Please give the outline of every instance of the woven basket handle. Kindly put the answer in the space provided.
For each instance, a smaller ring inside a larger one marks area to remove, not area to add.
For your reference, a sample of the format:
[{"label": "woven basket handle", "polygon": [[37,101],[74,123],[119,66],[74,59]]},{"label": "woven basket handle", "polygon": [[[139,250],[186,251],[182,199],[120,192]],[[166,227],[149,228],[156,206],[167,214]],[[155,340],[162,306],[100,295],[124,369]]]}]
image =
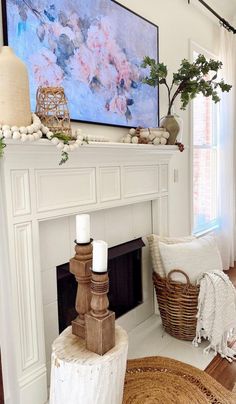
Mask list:
[{"label": "woven basket handle", "polygon": [[183,271],[179,269],[173,269],[175,270],[171,270],[168,274],[167,277],[167,281],[170,282],[171,280],[171,275],[174,273],[181,273],[186,279],[186,288],[190,286],[191,284],[190,280],[187,274]]}]

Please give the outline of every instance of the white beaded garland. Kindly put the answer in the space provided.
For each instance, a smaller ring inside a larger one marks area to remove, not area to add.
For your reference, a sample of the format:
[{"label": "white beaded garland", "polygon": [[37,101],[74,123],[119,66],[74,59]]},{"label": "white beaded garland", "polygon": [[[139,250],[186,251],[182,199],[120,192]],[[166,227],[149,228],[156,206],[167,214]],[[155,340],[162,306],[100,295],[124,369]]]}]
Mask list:
[{"label": "white beaded garland", "polygon": [[65,145],[63,149],[64,152],[68,152],[70,149],[69,145]]},{"label": "white beaded garland", "polygon": [[12,137],[12,133],[11,130],[3,130],[3,134],[5,138],[11,138]]},{"label": "white beaded garland", "polygon": [[28,136],[26,134],[22,134],[21,136],[21,140],[22,142],[26,142],[28,140]]},{"label": "white beaded garland", "polygon": [[30,141],[34,141],[35,139],[35,138],[33,134],[29,134],[28,137],[29,142]]},{"label": "white beaded garland", "polygon": [[51,142],[55,145],[56,145],[60,142],[58,138],[56,137],[55,137],[51,139]]},{"label": "white beaded garland", "polygon": [[156,145],[160,144],[160,139],[161,138],[157,137],[153,140],[153,144]]},{"label": "white beaded garland", "polygon": [[14,132],[19,132],[19,128],[17,126],[13,126],[12,125],[11,130],[14,134]]},{"label": "white beaded garland", "polygon": [[59,142],[56,147],[60,150],[63,149],[64,145],[62,142]]},{"label": "white beaded garland", "polygon": [[21,127],[20,127],[19,131],[21,132],[19,133],[26,134],[27,134],[27,128],[23,126]]},{"label": "white beaded garland", "polygon": [[[46,135],[48,132],[49,134],[49,128],[43,125],[42,124],[42,129],[41,127],[42,133]],[[52,133],[51,131],[50,133]]]},{"label": "white beaded garland", "polygon": [[33,125],[29,126],[27,126],[26,129],[27,129],[27,133],[32,134],[33,134],[34,130],[35,129],[31,126]]},{"label": "white beaded garland", "polygon": [[48,130],[45,134],[46,134],[47,138],[50,139],[53,137],[53,132],[52,132]]},{"label": "white beaded garland", "polygon": [[[39,118],[36,114],[32,113],[32,124],[28,126],[23,126],[19,127],[15,126],[10,127],[9,125],[0,124],[0,139],[8,139],[12,138],[15,140],[20,140],[23,142],[29,141],[32,142],[39,139],[44,135],[60,150],[65,154],[78,148],[83,142],[83,141],[87,141],[87,136],[84,136],[81,129],[77,129],[76,132],[71,139],[60,140],[52,133],[48,127],[44,126]],[[68,159],[68,155],[66,158],[62,153],[62,160],[60,164]]]},{"label": "white beaded garland", "polygon": [[3,125],[2,128],[3,131],[6,131],[10,130],[10,126],[8,125]]},{"label": "white beaded garland", "polygon": [[167,139],[165,138],[161,138],[160,141],[161,144],[164,145],[167,143]]},{"label": "white beaded garland", "polygon": [[17,131],[14,131],[13,134],[13,139],[16,140],[20,139],[21,138],[21,134]]},{"label": "white beaded garland", "polygon": [[149,144],[158,145],[160,144],[163,145],[167,144],[167,140],[169,137],[169,132],[167,131],[163,128],[147,128],[141,129],[137,132],[135,128],[131,128],[128,133],[123,136],[120,141],[124,143],[129,143],[138,144],[139,142],[139,137],[145,139],[145,143]]}]

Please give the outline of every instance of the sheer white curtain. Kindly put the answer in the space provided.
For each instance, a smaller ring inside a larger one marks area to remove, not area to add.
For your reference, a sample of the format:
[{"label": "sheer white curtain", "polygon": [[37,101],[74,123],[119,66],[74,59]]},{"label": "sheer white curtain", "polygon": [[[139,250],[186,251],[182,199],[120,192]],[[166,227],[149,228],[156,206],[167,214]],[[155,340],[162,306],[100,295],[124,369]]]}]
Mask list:
[{"label": "sheer white curtain", "polygon": [[236,91],[235,87],[236,79],[236,75],[235,52],[236,54],[235,38],[232,33],[221,27],[220,40],[220,60],[223,62],[222,77],[226,83],[233,85],[231,92],[221,93],[220,110],[219,150],[219,205],[220,227],[218,233],[219,248],[221,252],[224,270],[234,265],[234,244],[235,214],[235,200],[234,195],[236,175],[234,162],[235,136],[235,99]]}]

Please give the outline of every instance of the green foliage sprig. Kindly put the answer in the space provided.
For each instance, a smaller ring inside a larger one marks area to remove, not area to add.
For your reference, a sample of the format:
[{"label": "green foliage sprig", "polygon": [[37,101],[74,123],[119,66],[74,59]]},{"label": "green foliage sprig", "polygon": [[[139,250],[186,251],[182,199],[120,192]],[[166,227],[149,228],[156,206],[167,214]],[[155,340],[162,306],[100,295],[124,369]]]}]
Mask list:
[{"label": "green foliage sprig", "polygon": [[5,142],[4,142],[3,138],[0,138],[0,159],[2,157],[4,153],[4,149],[6,146]]},{"label": "green foliage sprig", "polygon": [[[71,136],[68,135],[62,132],[57,132],[59,133],[54,133],[51,139],[56,138],[64,143],[64,145],[69,145],[71,140],[72,140]],[[61,154],[61,159],[59,163],[59,165],[61,165],[65,163],[69,158],[69,155],[67,151],[62,151]],[[88,139],[89,138],[85,137],[84,136],[83,141],[81,144],[85,143],[89,144]]]},{"label": "green foliage sprig", "polygon": [[229,92],[232,86],[224,82],[224,80],[216,81],[218,73],[218,70],[222,68],[222,62],[211,59],[207,60],[204,55],[200,54],[192,64],[188,60],[183,59],[177,73],[174,73],[170,86],[167,81],[168,70],[166,65],[162,63],[158,63],[153,59],[148,56],[144,58],[141,66],[145,68],[149,66],[150,70],[149,76],[146,76],[143,80],[144,83],[154,87],[162,84],[166,86],[168,95],[168,110],[167,114],[170,116],[175,99],[180,95],[181,103],[181,109],[185,110],[189,102],[193,99],[200,93],[207,97],[211,96],[213,101],[216,103],[220,101],[220,98],[216,89],[220,88],[222,92]]}]

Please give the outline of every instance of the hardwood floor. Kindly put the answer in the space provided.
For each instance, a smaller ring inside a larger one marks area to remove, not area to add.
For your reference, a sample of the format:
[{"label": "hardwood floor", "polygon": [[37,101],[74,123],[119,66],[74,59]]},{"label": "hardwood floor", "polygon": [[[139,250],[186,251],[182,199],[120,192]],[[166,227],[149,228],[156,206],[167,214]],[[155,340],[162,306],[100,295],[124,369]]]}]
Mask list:
[{"label": "hardwood floor", "polygon": [[[236,361],[231,363],[217,355],[210,364],[209,364],[205,370],[205,372],[212,376],[215,379],[226,388],[231,391],[236,383]],[[236,265],[234,268],[230,268],[230,270],[226,272],[227,274],[230,278],[235,287],[236,287]],[[233,346],[236,351],[236,342],[234,342]]]}]

